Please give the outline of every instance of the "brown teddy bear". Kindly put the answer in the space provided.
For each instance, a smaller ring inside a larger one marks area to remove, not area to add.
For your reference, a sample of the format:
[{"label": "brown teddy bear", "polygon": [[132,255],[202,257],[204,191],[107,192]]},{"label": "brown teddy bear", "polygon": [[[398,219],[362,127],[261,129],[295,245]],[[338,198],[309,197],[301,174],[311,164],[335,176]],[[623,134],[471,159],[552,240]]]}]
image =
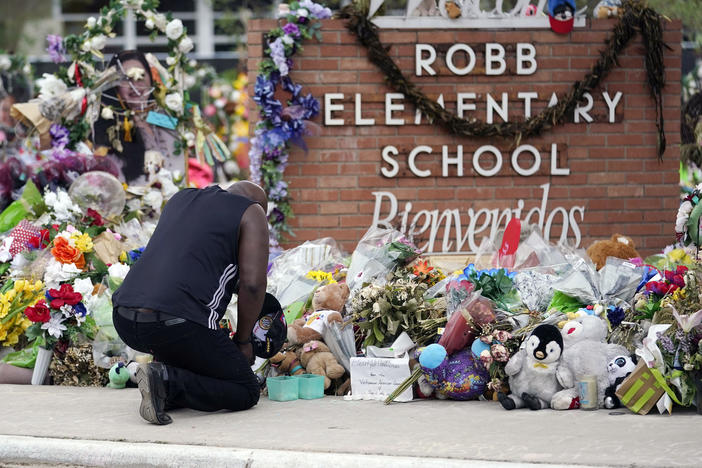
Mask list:
[{"label": "brown teddy bear", "polygon": [[323,342],[316,340],[312,340],[304,345],[298,352],[300,353],[300,360],[302,364],[306,369],[307,373],[324,376],[324,389],[330,388],[331,383],[331,379],[337,379],[344,375],[345,371],[344,367],[339,364],[334,356]]},{"label": "brown teddy bear", "polygon": [[296,375],[303,374],[305,370],[300,363],[298,356],[294,351],[287,351],[285,352],[279,352],[269,359],[272,366],[276,367],[278,371],[281,375]]},{"label": "brown teddy bear", "polygon": [[288,342],[292,345],[299,344],[303,344],[313,340],[321,340],[324,327],[329,323],[336,322],[340,323],[343,322],[341,312],[345,303],[349,296],[349,287],[344,283],[332,283],[316,289],[312,301],[312,305],[314,312],[306,318],[298,319],[288,326],[287,334]]},{"label": "brown teddy bear", "polygon": [[613,234],[610,240],[595,241],[587,250],[587,254],[599,270],[606,264],[607,257],[614,257],[628,260],[632,258],[636,258],[640,256],[635,247],[633,240],[629,237],[619,234]]}]

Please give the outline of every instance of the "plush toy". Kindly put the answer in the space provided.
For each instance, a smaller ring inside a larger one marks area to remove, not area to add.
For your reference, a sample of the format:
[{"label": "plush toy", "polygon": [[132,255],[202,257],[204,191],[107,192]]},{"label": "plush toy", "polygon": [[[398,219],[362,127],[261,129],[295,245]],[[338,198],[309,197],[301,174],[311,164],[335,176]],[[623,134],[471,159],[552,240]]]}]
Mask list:
[{"label": "plush toy", "polygon": [[551,401],[551,408],[559,410],[579,408],[579,398],[576,383],[577,376],[592,375],[596,377],[598,390],[597,400],[599,406],[603,407],[605,390],[609,386],[608,363],[617,356],[629,354],[623,346],[605,343],[608,330],[605,321],[594,315],[584,315],[566,323],[561,331],[564,344],[564,352],[558,367],[556,375],[563,389],[554,395]]},{"label": "plush toy", "polygon": [[603,19],[617,17],[622,13],[621,2],[620,0],[602,0],[597,4],[593,10],[593,17],[599,19]]},{"label": "plush toy", "polygon": [[587,254],[599,270],[606,264],[607,257],[614,257],[627,260],[634,258],[640,257],[631,238],[618,234],[613,234],[610,240],[596,241],[587,249]]},{"label": "plush toy", "polygon": [[436,0],[422,0],[412,13],[413,16],[436,16],[440,13],[437,5]]},{"label": "plush toy", "polygon": [[271,365],[277,368],[278,372],[282,375],[296,375],[303,374],[305,370],[300,363],[299,359],[295,352],[291,351],[283,352],[279,352],[269,359]]},{"label": "plush toy", "polygon": [[618,356],[610,361],[607,368],[609,381],[610,385],[605,389],[604,407],[610,409],[621,407],[620,399],[616,396],[616,392],[623,382],[635,369],[637,362],[637,358],[635,354]]},{"label": "plush toy", "polygon": [[559,330],[554,325],[542,324],[535,328],[525,342],[524,346],[510,358],[505,367],[505,372],[509,378],[510,394],[498,393],[498,399],[505,409],[510,410],[527,406],[533,410],[548,408],[552,397],[561,388],[556,378],[556,372],[558,364],[563,352],[563,340]]},{"label": "plush toy", "polygon": [[[441,397],[429,383],[423,372],[413,386],[414,396],[420,399],[428,399],[436,397],[439,398]],[[410,368],[413,373],[416,369],[421,367],[418,359],[419,355],[427,348],[423,347],[416,350],[414,358],[409,361]]]},{"label": "plush toy", "polygon": [[443,397],[455,400],[468,400],[478,398],[485,390],[490,379],[487,371],[480,361],[470,350],[466,349],[449,356],[443,346],[436,343],[426,347],[419,357],[420,366],[427,381],[437,392],[437,397]]},{"label": "plush toy", "polygon": [[120,389],[125,388],[126,384],[130,377],[128,370],[123,362],[119,362],[112,366],[109,372],[109,378],[110,382],[106,386],[110,388]]},{"label": "plush toy", "polygon": [[309,374],[321,375],[324,376],[324,385],[325,391],[331,384],[331,379],[335,379],[344,375],[345,370],[338,362],[327,346],[323,342],[316,340],[309,341],[299,350],[300,356],[300,361]]},{"label": "plush toy", "polygon": [[287,332],[288,342],[292,345],[299,344],[303,344],[313,340],[322,340],[322,332],[326,324],[334,322],[342,323],[342,317],[341,312],[349,295],[349,287],[344,283],[333,283],[321,287],[316,290],[313,297],[312,304],[314,312],[305,319],[304,318],[296,320],[289,326]]}]

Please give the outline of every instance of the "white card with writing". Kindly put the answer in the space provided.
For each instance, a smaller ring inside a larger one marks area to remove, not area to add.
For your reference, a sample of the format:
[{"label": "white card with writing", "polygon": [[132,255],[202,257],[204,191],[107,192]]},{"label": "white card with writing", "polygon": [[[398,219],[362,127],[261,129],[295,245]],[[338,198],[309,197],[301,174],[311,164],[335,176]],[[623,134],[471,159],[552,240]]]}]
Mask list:
[{"label": "white card with writing", "polygon": [[[389,395],[405,380],[410,376],[409,357],[399,358],[385,358],[354,357],[350,358],[351,389],[353,399],[384,399]],[[397,397],[395,401],[402,402],[411,401],[413,397],[412,388],[410,387]]]}]

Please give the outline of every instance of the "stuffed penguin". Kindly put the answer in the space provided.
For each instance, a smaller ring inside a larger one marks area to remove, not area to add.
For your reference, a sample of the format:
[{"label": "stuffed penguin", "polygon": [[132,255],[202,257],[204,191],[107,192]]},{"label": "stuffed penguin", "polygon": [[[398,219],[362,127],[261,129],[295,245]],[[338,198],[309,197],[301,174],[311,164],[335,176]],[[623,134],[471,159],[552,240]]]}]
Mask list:
[{"label": "stuffed penguin", "polygon": [[505,409],[510,410],[527,406],[533,410],[537,410],[549,407],[552,396],[561,389],[556,377],[556,369],[563,350],[563,340],[558,328],[548,324],[543,324],[536,327],[526,340],[524,346],[512,356],[505,367],[505,371],[509,378],[510,395],[498,394],[498,399]]},{"label": "stuffed penguin", "polygon": [[605,390],[604,406],[608,409],[618,408],[621,407],[621,403],[615,392],[626,378],[635,370],[637,362],[637,355],[622,355],[616,357],[609,362],[607,368],[610,385]]}]

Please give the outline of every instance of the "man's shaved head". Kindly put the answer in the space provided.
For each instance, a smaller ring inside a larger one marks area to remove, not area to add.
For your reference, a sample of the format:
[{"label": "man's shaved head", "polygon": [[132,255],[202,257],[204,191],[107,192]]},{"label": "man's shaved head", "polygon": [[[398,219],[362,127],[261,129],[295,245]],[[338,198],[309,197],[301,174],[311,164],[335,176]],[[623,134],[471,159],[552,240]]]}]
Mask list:
[{"label": "man's shaved head", "polygon": [[228,187],[227,191],[233,194],[245,197],[261,205],[266,212],[268,202],[266,193],[260,186],[252,182],[245,180],[236,182]]}]

